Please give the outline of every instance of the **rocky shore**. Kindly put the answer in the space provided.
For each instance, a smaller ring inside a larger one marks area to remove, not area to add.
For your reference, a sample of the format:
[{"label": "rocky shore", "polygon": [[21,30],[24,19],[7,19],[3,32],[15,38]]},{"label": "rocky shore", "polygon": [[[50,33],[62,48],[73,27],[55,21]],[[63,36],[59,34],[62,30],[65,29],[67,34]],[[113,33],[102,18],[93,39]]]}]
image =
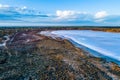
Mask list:
[{"label": "rocky shore", "polygon": [[105,59],[97,58],[91,55],[87,52],[74,46],[73,44],[68,41],[69,40],[59,38],[53,39],[53,38],[37,34],[39,32],[37,31],[23,31],[21,32],[15,33],[15,34],[11,36],[9,41],[7,43],[6,47],[4,47],[0,48],[0,80],[120,80],[120,67],[116,64],[111,62],[107,62]]}]

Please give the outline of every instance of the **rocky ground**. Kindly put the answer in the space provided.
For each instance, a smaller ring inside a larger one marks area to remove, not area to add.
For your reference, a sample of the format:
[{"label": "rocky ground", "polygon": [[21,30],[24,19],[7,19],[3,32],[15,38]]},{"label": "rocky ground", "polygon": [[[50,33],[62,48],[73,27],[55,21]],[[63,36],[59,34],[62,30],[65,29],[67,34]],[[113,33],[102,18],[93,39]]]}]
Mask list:
[{"label": "rocky ground", "polygon": [[7,43],[6,47],[1,47],[0,50],[0,80],[120,80],[120,67],[116,64],[111,62],[107,62],[105,59],[97,58],[91,55],[87,52],[83,50],[76,47],[67,40],[64,40],[60,38],[53,39],[49,37],[43,36],[36,33],[38,33],[38,29],[37,31],[23,31],[15,33],[11,36],[9,41]]}]

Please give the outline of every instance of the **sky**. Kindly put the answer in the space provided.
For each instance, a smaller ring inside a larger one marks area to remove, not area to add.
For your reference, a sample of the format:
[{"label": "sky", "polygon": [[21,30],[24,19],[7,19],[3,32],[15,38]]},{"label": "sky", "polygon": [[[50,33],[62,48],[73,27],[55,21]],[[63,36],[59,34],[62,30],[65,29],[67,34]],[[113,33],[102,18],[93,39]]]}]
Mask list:
[{"label": "sky", "polygon": [[119,11],[120,5],[119,6],[120,0],[0,0],[0,26],[7,26],[5,25],[12,26],[38,26],[43,25],[41,26],[54,25],[64,25],[73,26],[71,25],[78,26],[120,26],[120,9]]}]

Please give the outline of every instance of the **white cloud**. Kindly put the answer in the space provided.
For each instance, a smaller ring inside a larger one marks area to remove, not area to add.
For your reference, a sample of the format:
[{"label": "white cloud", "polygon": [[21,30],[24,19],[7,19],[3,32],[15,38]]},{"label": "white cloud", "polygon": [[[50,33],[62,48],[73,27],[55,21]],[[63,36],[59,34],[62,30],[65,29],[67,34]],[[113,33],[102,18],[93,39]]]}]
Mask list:
[{"label": "white cloud", "polygon": [[57,10],[56,13],[56,17],[57,15],[58,19],[67,19],[71,17],[72,19],[74,17],[76,13],[74,12],[76,11],[64,10],[66,11]]},{"label": "white cloud", "polygon": [[97,19],[100,19],[106,17],[108,15],[106,11],[99,11],[101,12],[97,12],[94,17]]},{"label": "white cloud", "polygon": [[[33,22],[41,21],[41,17],[43,21],[44,19],[42,18],[48,17],[47,14],[43,14],[38,11],[31,9],[27,8],[26,6],[20,7],[13,7],[6,5],[4,5],[0,4],[0,22],[3,21],[3,22],[8,21],[8,22],[13,21],[13,22],[18,21],[22,21],[31,22],[35,21]],[[33,19],[32,20],[32,21],[29,20]]]},{"label": "white cloud", "polygon": [[8,5],[4,5],[0,4],[0,9],[3,8],[8,8],[10,6]]},{"label": "white cloud", "polygon": [[54,20],[70,20],[68,21],[73,20],[74,20],[81,16],[81,15],[88,14],[85,12],[76,11],[68,10],[62,10],[64,11],[60,10],[57,10],[56,13],[57,18]]},{"label": "white cloud", "polygon": [[35,10],[36,9],[30,9],[25,6],[21,7],[14,7],[7,5],[0,4],[0,16],[3,16],[0,18],[0,22],[3,21],[3,22],[8,21],[8,22],[13,21],[17,21],[15,20],[21,21],[32,22],[36,22],[51,23],[67,23],[67,22],[71,24],[73,23],[76,24],[83,24],[81,23],[85,24],[98,23],[96,24],[101,23],[106,23],[104,22],[111,23],[114,21],[115,24],[116,22],[119,23],[120,21],[120,16],[115,17],[114,15],[111,19],[111,15],[110,14],[108,15],[109,14],[105,11],[101,11],[94,14],[89,13],[81,11],[67,10],[57,10],[55,14],[51,14],[51,13],[44,14],[40,12]]},{"label": "white cloud", "polygon": [[[23,6],[23,7],[13,7],[8,5],[3,5],[3,4],[0,4],[0,14],[6,14],[7,15],[8,14],[8,17],[10,13],[11,15],[15,15],[16,16],[16,14],[19,14],[19,15],[37,15],[40,12],[32,9],[28,9],[26,6]],[[13,16],[10,16],[13,17]],[[19,16],[17,15],[17,16]]]},{"label": "white cloud", "polygon": [[27,9],[27,8],[28,7],[24,6],[21,8],[22,10]]}]

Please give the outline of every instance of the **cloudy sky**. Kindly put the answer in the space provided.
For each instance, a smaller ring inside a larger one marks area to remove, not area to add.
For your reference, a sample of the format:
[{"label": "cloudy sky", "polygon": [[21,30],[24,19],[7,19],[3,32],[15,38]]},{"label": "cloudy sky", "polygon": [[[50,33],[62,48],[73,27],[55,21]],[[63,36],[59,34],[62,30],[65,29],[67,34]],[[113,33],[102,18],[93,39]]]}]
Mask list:
[{"label": "cloudy sky", "polygon": [[93,26],[91,25],[98,26],[119,26],[120,24],[120,0],[0,0],[0,26],[8,25],[9,26],[16,25],[23,26],[32,25],[36,26],[43,25],[81,25],[88,26],[86,25]]}]

